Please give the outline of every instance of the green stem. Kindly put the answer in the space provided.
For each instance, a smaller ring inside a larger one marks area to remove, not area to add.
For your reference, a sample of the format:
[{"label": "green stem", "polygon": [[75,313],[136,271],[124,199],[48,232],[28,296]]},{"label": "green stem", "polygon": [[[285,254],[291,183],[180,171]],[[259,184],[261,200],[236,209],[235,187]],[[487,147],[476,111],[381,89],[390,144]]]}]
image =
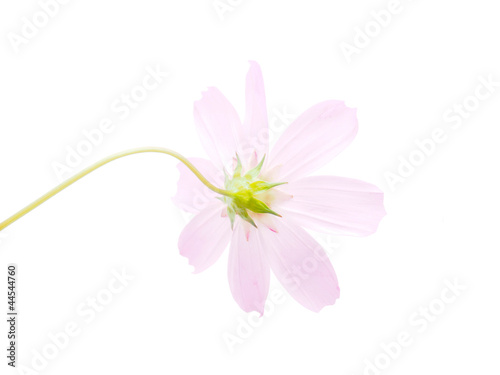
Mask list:
[{"label": "green stem", "polygon": [[207,180],[188,159],[176,152],[168,149],[162,148],[148,147],[146,148],[142,148],[132,149],[112,155],[104,159],[85,169],[62,183],[33,202],[0,224],[0,232],[4,229],[52,197],[82,178],[99,168],[117,159],[130,155],[150,152],[167,154],[177,159],[187,166],[198,178],[206,186],[213,191],[219,194],[231,197],[234,195],[231,192],[218,188]]}]

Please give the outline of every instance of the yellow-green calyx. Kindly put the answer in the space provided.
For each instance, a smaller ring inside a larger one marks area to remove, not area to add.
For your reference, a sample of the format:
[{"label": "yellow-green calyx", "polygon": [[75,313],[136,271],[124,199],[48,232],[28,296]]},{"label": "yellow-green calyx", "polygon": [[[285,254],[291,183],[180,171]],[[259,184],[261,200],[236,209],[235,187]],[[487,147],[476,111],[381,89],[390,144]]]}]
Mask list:
[{"label": "yellow-green calyx", "polygon": [[236,215],[238,215],[244,220],[248,222],[255,227],[257,227],[254,221],[248,211],[259,214],[270,214],[281,217],[281,216],[270,208],[264,201],[264,193],[270,189],[280,185],[286,184],[286,182],[280,183],[271,183],[260,180],[258,177],[264,163],[265,156],[257,166],[246,173],[242,176],[242,164],[237,154],[237,165],[231,178],[225,172],[225,189],[232,195],[218,198],[227,204],[227,212],[233,228]]}]

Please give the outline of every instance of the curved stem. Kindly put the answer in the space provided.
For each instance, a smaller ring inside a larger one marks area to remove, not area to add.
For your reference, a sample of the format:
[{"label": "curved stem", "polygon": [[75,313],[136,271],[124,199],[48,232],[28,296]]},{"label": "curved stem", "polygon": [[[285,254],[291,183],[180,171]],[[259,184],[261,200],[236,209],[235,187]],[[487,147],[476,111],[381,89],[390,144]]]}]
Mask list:
[{"label": "curved stem", "polygon": [[187,166],[198,178],[206,186],[213,191],[219,194],[231,197],[232,193],[217,187],[208,181],[196,168],[188,159],[176,152],[168,149],[163,148],[147,147],[128,150],[110,156],[83,170],[54,188],[0,224],[0,231],[4,229],[34,209],[52,197],[82,178],[99,168],[117,159],[130,155],[150,152],[167,154],[177,159]]}]

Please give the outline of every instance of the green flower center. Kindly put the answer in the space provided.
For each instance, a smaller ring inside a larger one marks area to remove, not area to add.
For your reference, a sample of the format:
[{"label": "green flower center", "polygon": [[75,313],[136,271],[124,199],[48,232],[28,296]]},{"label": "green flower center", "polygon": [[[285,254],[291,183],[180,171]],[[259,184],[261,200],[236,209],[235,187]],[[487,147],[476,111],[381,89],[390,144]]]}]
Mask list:
[{"label": "green flower center", "polygon": [[248,222],[255,227],[257,227],[249,212],[260,214],[270,214],[281,217],[281,216],[270,208],[265,202],[270,195],[265,193],[274,187],[285,184],[287,182],[279,183],[269,183],[258,178],[265,160],[265,156],[257,166],[246,173],[242,175],[242,164],[237,154],[237,165],[231,178],[226,173],[225,185],[225,189],[233,195],[219,198],[227,205],[227,211],[233,228],[236,215],[240,216],[244,220]]}]

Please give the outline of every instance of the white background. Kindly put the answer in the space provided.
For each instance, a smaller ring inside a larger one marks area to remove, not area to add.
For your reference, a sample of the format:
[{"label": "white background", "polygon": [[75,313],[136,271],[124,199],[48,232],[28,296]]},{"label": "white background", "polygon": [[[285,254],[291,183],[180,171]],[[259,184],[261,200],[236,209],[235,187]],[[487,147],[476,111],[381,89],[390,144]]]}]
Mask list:
[{"label": "white background", "polygon": [[[465,99],[476,92],[480,76],[500,81],[499,25],[497,4],[490,0],[460,1],[401,0],[400,12],[348,62],[340,46],[343,41],[353,45],[357,28],[363,30],[373,17],[372,12],[388,9],[388,1],[242,1],[219,18],[211,0],[183,1],[69,1],[16,53],[10,32],[22,35],[23,17],[31,20],[41,7],[37,1],[19,0],[0,4],[0,23],[3,36],[0,46],[0,215],[4,219],[60,182],[53,169],[53,162],[64,163],[68,146],[75,148],[84,138],[81,131],[95,129],[103,118],[112,118],[116,129],[77,166],[76,171],[116,151],[147,145],[173,148],[187,156],[205,156],[193,124],[192,105],[206,87],[217,86],[243,115],[244,81],[249,59],[259,61],[264,74],[270,118],[284,128],[276,113],[284,111],[296,115],[323,99],[340,99],[359,109],[359,135],[350,147],[318,173],[352,177],[375,183],[385,191],[387,214],[376,234],[366,238],[317,237],[326,244],[343,290],[338,303],[316,315],[288,298],[274,305],[261,324],[230,350],[224,339],[248,319],[231,297],[226,278],[226,256],[203,274],[193,275],[187,261],[177,253],[177,239],[187,219],[172,203],[178,177],[175,161],[163,155],[137,155],[112,163],[62,193],[2,233],[0,249],[1,280],[5,280],[8,262],[19,264],[19,363],[30,367],[34,351],[42,352],[50,342],[48,334],[63,331],[67,323],[75,322],[81,330],[41,373],[53,374],[158,373],[197,374],[210,372],[224,374],[364,374],[368,362],[383,361],[383,345],[396,340],[401,331],[408,332],[412,340],[381,374],[442,374],[499,373],[499,223],[498,141],[500,86],[486,100]],[[437,127],[445,130],[447,139],[393,191],[386,181],[385,172],[397,173],[400,155],[407,159],[416,148],[415,142],[429,137]],[[77,312],[77,307],[106,288],[115,271],[124,269],[136,278],[88,325]],[[149,66],[171,74],[123,121],[110,105],[141,83]],[[421,332],[409,319],[423,307],[436,302],[449,279],[468,288]],[[466,100],[476,107],[456,130],[443,120],[443,113]],[[0,286],[2,311],[6,308],[6,286]],[[283,290],[274,279],[270,290]],[[8,341],[1,333],[2,353]],[[7,368],[2,354],[1,373]]]}]

